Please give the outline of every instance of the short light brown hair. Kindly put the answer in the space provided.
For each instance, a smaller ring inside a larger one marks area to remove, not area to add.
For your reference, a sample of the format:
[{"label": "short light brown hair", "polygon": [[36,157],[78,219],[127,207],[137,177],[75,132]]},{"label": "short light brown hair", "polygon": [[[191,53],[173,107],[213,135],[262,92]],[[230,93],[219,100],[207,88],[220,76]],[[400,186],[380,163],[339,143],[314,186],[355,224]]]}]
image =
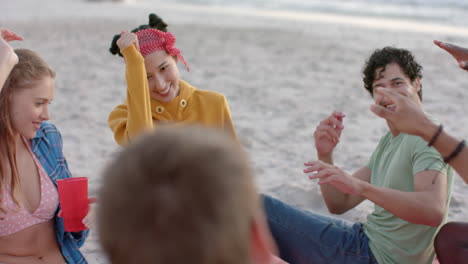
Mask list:
[{"label": "short light brown hair", "polygon": [[228,264],[251,263],[250,237],[253,220],[259,207],[259,201],[248,160],[240,145],[226,135],[201,127],[182,127],[178,126],[161,128],[131,144],[110,163],[105,171],[99,200],[98,227],[103,248],[113,264],[125,263],[204,264]]}]

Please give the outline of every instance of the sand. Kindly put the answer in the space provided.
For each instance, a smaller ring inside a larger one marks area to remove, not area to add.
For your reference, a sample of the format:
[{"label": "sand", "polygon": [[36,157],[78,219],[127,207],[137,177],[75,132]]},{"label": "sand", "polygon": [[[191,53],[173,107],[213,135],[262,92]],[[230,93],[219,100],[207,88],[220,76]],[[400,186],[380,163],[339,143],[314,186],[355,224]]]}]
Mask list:
[{"label": "sand", "polygon": [[[177,45],[182,51],[191,68],[191,73],[180,67],[182,78],[198,88],[221,92],[227,96],[235,125],[242,142],[249,152],[255,171],[259,190],[310,210],[327,213],[316,182],[310,181],[302,171],[304,161],[316,159],[312,134],[318,122],[335,110],[342,111],[347,115],[342,139],[335,152],[336,165],[351,173],[364,165],[381,137],[387,130],[385,122],[368,111],[372,100],[363,87],[361,73],[364,61],[374,49],[389,45],[410,49],[424,67],[422,84],[426,111],[437,117],[448,131],[461,138],[468,138],[467,97],[468,74],[460,69],[452,58],[433,44],[433,38],[468,46],[468,33],[463,29],[431,24],[316,14],[302,14],[217,8],[200,8],[162,3],[148,4],[137,2],[90,2],[75,0],[20,0],[1,2],[0,26],[9,28],[24,36],[25,41],[13,43],[15,47],[26,47],[38,51],[57,71],[55,99],[51,106],[51,120],[63,133],[64,151],[74,176],[87,176],[90,180],[90,193],[94,196],[99,188],[102,170],[113,155],[119,149],[107,124],[107,117],[110,111],[125,98],[124,61],[107,52],[113,35],[147,22],[147,15],[154,11],[169,23],[169,28],[178,38]],[[449,211],[450,220],[468,220],[468,188],[457,176]],[[99,247],[95,230],[82,248],[90,263],[107,263]],[[372,208],[372,203],[364,202],[355,209],[339,217],[355,221],[363,221]]]}]

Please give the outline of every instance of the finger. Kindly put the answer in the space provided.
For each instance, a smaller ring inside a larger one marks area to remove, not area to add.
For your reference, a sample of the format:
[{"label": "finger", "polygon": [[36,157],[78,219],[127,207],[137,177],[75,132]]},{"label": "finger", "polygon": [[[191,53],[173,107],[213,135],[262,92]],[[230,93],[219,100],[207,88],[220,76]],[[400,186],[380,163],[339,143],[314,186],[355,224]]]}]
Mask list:
[{"label": "finger", "polygon": [[[316,141],[321,141],[319,140],[327,139],[328,141],[336,143],[339,140],[337,135],[333,135],[332,133],[336,133],[333,129],[329,128],[330,129],[325,129],[318,131],[316,131],[316,136],[315,134]],[[331,130],[331,134],[330,132]]]},{"label": "finger", "polygon": [[[340,135],[342,130],[344,129],[344,126],[338,120],[334,119],[335,121],[333,121],[328,119],[323,121],[322,121],[316,129],[315,133],[320,132],[325,132],[330,133],[327,131],[332,131],[332,136],[335,137],[339,138]],[[336,122],[339,124],[337,126],[335,123]]]},{"label": "finger", "polygon": [[136,49],[139,51],[140,51],[139,43],[138,40],[135,42]]},{"label": "finger", "polygon": [[314,162],[309,165],[309,167],[304,169],[304,173],[308,173],[317,172],[321,171],[329,167],[329,165],[324,163]]},{"label": "finger", "polygon": [[328,140],[329,140],[334,143],[337,144],[339,141],[339,137],[340,137],[339,133],[335,130],[333,129],[331,129],[326,131],[328,134]]},{"label": "finger", "polygon": [[373,103],[370,107],[370,109],[373,113],[382,118],[386,119],[390,117],[393,113],[393,112],[382,106],[374,104]]},{"label": "finger", "polygon": [[3,39],[8,42],[10,41],[19,40],[23,40],[23,38],[19,35],[16,33],[4,28],[1,28],[0,30],[0,34]]},{"label": "finger", "polygon": [[442,42],[438,40],[433,40],[433,43],[438,46],[438,47],[443,48],[443,42]]},{"label": "finger", "polygon": [[85,226],[87,229],[91,229],[93,226],[93,222],[86,217],[85,217],[82,222]]},{"label": "finger", "polygon": [[318,182],[318,184],[325,184],[329,183],[340,182],[338,172],[339,174],[339,170],[335,169],[337,168],[332,168],[327,171],[327,177],[321,177]]},{"label": "finger", "polygon": [[462,47],[454,44],[441,42],[439,41],[434,41],[439,47],[445,50],[453,56],[457,60],[466,58],[468,55],[468,49]]},{"label": "finger", "polygon": [[339,128],[338,128],[333,129],[337,132],[338,138],[337,138],[339,142],[339,139],[341,136],[343,129],[344,131],[344,126],[343,125]]},{"label": "finger", "polygon": [[309,175],[309,179],[313,180],[314,179],[319,179],[326,178],[334,174],[335,174],[335,170],[331,168],[326,168],[316,173]]},{"label": "finger", "polygon": [[93,209],[91,207],[87,215],[83,218],[82,222],[87,228],[91,228],[93,225],[94,221],[94,217],[95,213]]},{"label": "finger", "polygon": [[320,160],[315,160],[311,161],[308,161],[303,164],[307,166],[312,166],[316,164],[320,164],[326,166],[330,165],[331,167],[331,165],[327,163]]},{"label": "finger", "polygon": [[303,164],[306,166],[312,166],[316,164],[322,162],[320,161],[316,160],[318,161],[308,161]]},{"label": "finger", "polygon": [[340,133],[334,128],[329,127],[320,132],[326,133],[328,135],[328,139],[334,142],[338,142],[339,141]]},{"label": "finger", "polygon": [[118,40],[123,40],[126,35],[128,32],[129,31],[121,30],[120,36]]},{"label": "finger", "polygon": [[320,160],[315,160],[313,161],[308,161],[303,164],[306,166],[318,166],[327,167],[331,166],[331,165]]},{"label": "finger", "polygon": [[342,121],[345,116],[346,118],[346,115],[341,112],[336,111],[335,110],[333,114],[338,120]]},{"label": "finger", "polygon": [[341,115],[339,115],[337,116],[334,115],[330,116],[327,120],[328,124],[331,125],[332,125],[338,128],[343,128],[342,121],[342,119]]},{"label": "finger", "polygon": [[[319,136],[323,135],[327,133],[331,135],[331,136],[335,136],[338,137],[338,134],[337,129],[336,129],[331,126],[327,125],[328,126],[321,126],[317,128],[316,132]],[[339,128],[338,130],[340,130]]]},{"label": "finger", "polygon": [[19,41],[23,40],[23,38],[15,33],[11,32],[10,32],[11,34],[6,35],[5,34],[4,39],[9,42],[12,41],[18,40]]},{"label": "finger", "polygon": [[465,70],[468,71],[468,61],[463,61],[459,62],[460,67]]},{"label": "finger", "polygon": [[453,45],[448,43],[446,43],[436,40],[434,40],[434,44],[450,53],[451,53],[451,51],[453,47]]},{"label": "finger", "polygon": [[390,89],[380,88],[380,87],[375,89],[375,93],[376,93],[389,97],[394,103],[401,102],[405,96]]},{"label": "finger", "polygon": [[329,176],[327,173],[322,171],[323,172],[318,172],[314,174],[309,175],[308,178],[311,180],[319,179],[319,180],[323,178],[325,178]]}]

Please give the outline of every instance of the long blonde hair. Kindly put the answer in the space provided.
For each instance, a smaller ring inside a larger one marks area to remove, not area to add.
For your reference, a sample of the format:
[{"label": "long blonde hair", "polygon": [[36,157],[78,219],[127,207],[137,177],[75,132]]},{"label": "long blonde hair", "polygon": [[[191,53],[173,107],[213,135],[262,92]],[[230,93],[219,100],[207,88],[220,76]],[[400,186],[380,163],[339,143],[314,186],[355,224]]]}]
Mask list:
[{"label": "long blonde hair", "polygon": [[[15,194],[20,183],[18,175],[16,156],[15,132],[12,125],[11,114],[10,112],[12,95],[19,90],[23,89],[32,88],[36,82],[41,80],[45,77],[50,77],[55,78],[55,73],[50,67],[36,52],[26,49],[16,49],[15,52],[20,60],[14,67],[8,77],[0,93],[0,181],[0,191],[5,183],[11,185],[11,190],[14,201],[17,202]],[[8,164],[11,172],[10,182],[6,182],[9,167],[5,164]],[[0,210],[2,209],[0,202]]]}]

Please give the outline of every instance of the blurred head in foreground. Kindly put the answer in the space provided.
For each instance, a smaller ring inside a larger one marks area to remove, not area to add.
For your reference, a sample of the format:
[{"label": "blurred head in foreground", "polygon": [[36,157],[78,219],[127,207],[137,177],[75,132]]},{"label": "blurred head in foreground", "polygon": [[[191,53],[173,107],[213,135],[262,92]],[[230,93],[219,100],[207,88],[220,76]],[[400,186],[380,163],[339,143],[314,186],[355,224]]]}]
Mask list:
[{"label": "blurred head in foreground", "polygon": [[205,128],[197,127],[165,127],[144,136],[124,150],[110,163],[105,171],[100,196],[100,206],[98,216],[98,222],[102,245],[113,264],[126,263],[137,263],[208,264],[270,263],[271,253],[276,251],[261,209],[260,200],[255,188],[251,169],[247,158],[240,145],[227,136]]}]

